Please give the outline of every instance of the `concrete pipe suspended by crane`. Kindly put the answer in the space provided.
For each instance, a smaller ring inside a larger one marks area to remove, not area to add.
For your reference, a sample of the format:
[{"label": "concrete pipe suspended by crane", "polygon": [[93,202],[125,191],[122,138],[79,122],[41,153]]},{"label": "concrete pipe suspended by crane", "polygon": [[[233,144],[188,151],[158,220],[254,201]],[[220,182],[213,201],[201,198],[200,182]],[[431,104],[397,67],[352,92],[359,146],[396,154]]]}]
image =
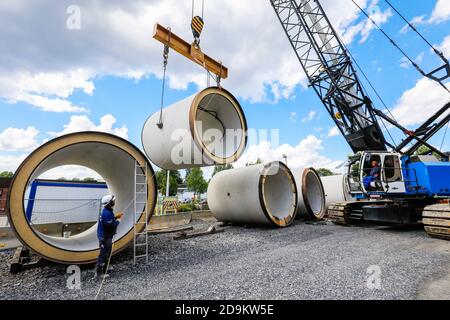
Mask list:
[{"label": "concrete pipe suspended by crane", "polygon": [[146,122],[142,131],[142,143],[145,152],[152,162],[163,169],[175,170],[203,166],[233,163],[242,155],[246,146],[247,123],[239,102],[227,91],[221,88],[211,87],[197,93],[162,110],[152,115]]},{"label": "concrete pipe suspended by crane", "polygon": [[[115,212],[123,211],[124,215],[114,238],[113,254],[123,250],[133,239],[133,233],[135,212],[134,203],[135,172],[142,174],[144,170],[139,167],[147,168],[147,193],[140,201],[147,202],[149,218],[153,212],[156,201],[156,183],[153,170],[145,155],[136,147],[124,139],[108,134],[96,132],[83,132],[66,135],[52,140],[37,149],[26,158],[16,172],[12,182],[8,202],[8,216],[11,225],[21,243],[37,254],[48,260],[68,264],[83,264],[95,262],[99,252],[96,232],[97,224],[83,232],[68,238],[52,236],[41,233],[31,224],[26,215],[24,203],[27,189],[34,180],[47,171],[63,165],[80,165],[96,171],[105,181],[111,193],[116,196]],[[143,214],[136,214],[137,222],[145,222],[145,204],[139,204],[136,209]],[[138,228],[142,232],[146,224],[140,224]]]},{"label": "concrete pipe suspended by crane", "polygon": [[298,200],[297,213],[297,217],[302,217],[311,220],[322,220],[326,213],[325,193],[320,177],[316,170],[312,168],[301,168],[299,169],[293,169],[292,171],[295,178],[297,188],[299,195]]},{"label": "concrete pipe suspended by crane", "polygon": [[288,167],[282,163],[277,161],[263,165],[263,164],[246,167],[227,170],[221,172],[215,175],[210,181],[207,194],[209,208],[214,215],[219,221],[243,224],[250,224],[266,226],[285,227],[289,226],[295,218],[297,210],[297,190],[294,177]]},{"label": "concrete pipe suspended by crane", "polygon": [[321,178],[322,183],[325,194],[325,204],[326,210],[333,203],[343,202],[345,201],[349,201],[353,199],[352,195],[348,191],[345,176],[343,175],[335,175],[322,177]]}]

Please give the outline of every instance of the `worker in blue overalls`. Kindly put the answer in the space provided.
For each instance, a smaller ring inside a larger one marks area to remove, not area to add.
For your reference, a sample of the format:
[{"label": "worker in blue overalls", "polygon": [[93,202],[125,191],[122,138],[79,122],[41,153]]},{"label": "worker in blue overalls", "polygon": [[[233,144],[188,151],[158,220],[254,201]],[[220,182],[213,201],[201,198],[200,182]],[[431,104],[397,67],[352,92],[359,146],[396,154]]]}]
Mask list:
[{"label": "worker in blue overalls", "polygon": [[371,163],[372,168],[371,169],[369,175],[363,178],[363,182],[365,187],[367,191],[372,191],[377,190],[377,187],[376,182],[380,180],[380,175],[381,169],[379,165],[377,160],[372,160]]},{"label": "worker in blue overalls", "polygon": [[115,197],[112,195],[105,195],[101,201],[103,206],[103,210],[99,216],[97,231],[97,236],[98,236],[100,252],[97,260],[96,271],[96,279],[100,278],[102,275],[106,275],[109,261],[112,252],[112,248],[113,238],[116,233],[117,228],[123,215],[123,213],[114,214],[113,209],[115,205]]}]

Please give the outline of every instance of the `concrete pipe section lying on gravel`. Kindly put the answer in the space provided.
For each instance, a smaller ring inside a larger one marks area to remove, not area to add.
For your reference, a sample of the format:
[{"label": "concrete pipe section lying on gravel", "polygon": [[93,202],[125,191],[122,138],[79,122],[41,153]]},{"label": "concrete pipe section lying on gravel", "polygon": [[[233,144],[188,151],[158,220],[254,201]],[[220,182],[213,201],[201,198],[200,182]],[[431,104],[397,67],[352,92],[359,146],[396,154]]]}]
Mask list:
[{"label": "concrete pipe section lying on gravel", "polygon": [[215,175],[210,181],[207,194],[209,207],[211,211],[219,221],[243,224],[250,224],[283,227],[289,226],[295,218],[297,209],[297,190],[294,178],[288,167],[282,163],[277,161],[263,165],[263,164],[223,171]]},{"label": "concrete pipe section lying on gravel", "polygon": [[347,189],[344,175],[335,175],[329,176],[321,177],[323,187],[325,194],[325,204],[326,210],[331,204],[340,202],[349,201],[353,199],[352,195],[347,191]]},{"label": "concrete pipe section lying on gravel", "polygon": [[[125,140],[109,134],[94,132],[83,132],[67,135],[54,139],[38,148],[25,159],[15,174],[11,187],[8,204],[8,213],[10,222],[18,238],[25,246],[46,259],[60,263],[75,264],[93,263],[98,255],[97,224],[83,232],[68,238],[45,235],[34,228],[27,219],[24,204],[27,188],[34,180],[47,171],[60,166],[69,165],[80,165],[96,171],[105,181],[111,193],[116,196],[116,212],[125,212],[114,239],[113,254],[122,250],[133,240],[134,212],[134,194],[136,162],[141,166],[148,167],[147,194],[143,194],[142,202],[147,202],[150,217],[153,212],[156,200],[156,183],[153,170],[145,155],[137,148]],[[139,222],[145,222],[145,204],[141,204],[136,207],[141,214],[135,215]],[[137,173],[143,174],[142,169],[138,168]]]},{"label": "concrete pipe section lying on gravel", "polygon": [[326,213],[325,194],[320,177],[316,170],[311,168],[292,169],[295,178],[297,189],[299,194],[298,201],[298,207],[297,217],[302,217],[311,220],[322,220]]},{"label": "concrete pipe section lying on gravel", "polygon": [[244,114],[237,100],[226,90],[214,87],[210,87],[166,108],[161,112],[154,113],[146,122],[142,131],[142,143],[145,152],[152,162],[163,169],[176,170],[194,167],[233,163],[241,156],[246,146],[247,138],[246,139],[247,126]]}]

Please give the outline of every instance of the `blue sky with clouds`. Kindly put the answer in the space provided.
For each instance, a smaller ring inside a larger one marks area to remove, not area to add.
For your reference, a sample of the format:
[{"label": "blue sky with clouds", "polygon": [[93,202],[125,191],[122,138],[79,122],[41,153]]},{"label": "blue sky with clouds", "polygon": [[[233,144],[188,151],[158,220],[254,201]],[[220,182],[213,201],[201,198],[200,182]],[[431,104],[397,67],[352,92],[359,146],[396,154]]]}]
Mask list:
[{"label": "blue sky with clouds", "polygon": [[[100,130],[117,134],[128,139],[139,147],[141,129],[147,117],[158,110],[161,90],[162,46],[151,38],[153,24],[158,21],[190,40],[191,36],[189,26],[191,1],[159,0],[137,1],[98,1],[95,5],[90,1],[31,1],[19,0],[0,4],[0,18],[5,26],[0,32],[0,109],[2,115],[0,125],[0,170],[14,170],[25,156],[40,144],[58,135],[79,130]],[[205,15],[206,25],[202,40],[202,49],[210,55],[222,60],[229,68],[230,76],[222,85],[237,96],[245,112],[249,127],[257,129],[280,129],[280,146],[272,146],[263,140],[248,148],[242,162],[254,161],[258,157],[268,160],[279,159],[285,152],[295,166],[311,165],[332,168],[345,159],[350,150],[342,136],[334,133],[334,124],[313,91],[307,88],[304,74],[268,1],[230,1],[206,0]],[[404,125],[413,128],[450,99],[450,95],[430,81],[424,79],[379,32],[361,16],[350,0],[322,0],[323,5],[351,51],[396,117]],[[398,0],[392,1],[405,16],[415,20],[418,30],[450,57],[450,0]],[[404,29],[405,23],[389,9],[384,1],[358,0],[391,36],[427,71],[441,63],[415,33]],[[166,106],[192,94],[205,85],[206,74],[200,68],[171,51],[169,65],[169,84],[166,93]],[[67,29],[67,20],[72,14],[66,10],[71,4],[80,7],[81,29],[73,30]],[[443,136],[442,131],[431,142],[439,146]],[[373,93],[368,91],[377,106],[383,108]],[[443,145],[450,150],[450,133]],[[393,130],[394,137],[398,142],[402,136]]]}]

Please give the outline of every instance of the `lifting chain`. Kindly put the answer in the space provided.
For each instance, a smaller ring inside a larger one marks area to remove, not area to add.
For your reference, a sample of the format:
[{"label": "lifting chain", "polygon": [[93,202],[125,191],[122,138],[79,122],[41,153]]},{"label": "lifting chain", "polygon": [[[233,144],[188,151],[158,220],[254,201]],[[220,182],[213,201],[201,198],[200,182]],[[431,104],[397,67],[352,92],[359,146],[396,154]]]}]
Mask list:
[{"label": "lifting chain", "polygon": [[160,129],[164,128],[163,127],[163,111],[164,101],[165,89],[166,73],[168,61],[169,53],[169,45],[171,41],[171,29],[169,26],[168,31],[169,31],[168,40],[167,44],[164,46],[163,55],[163,73],[162,90],[161,99],[160,112],[160,116],[159,121],[156,126]]},{"label": "lifting chain", "polygon": [[223,69],[223,65],[222,61],[218,61],[220,62],[220,71],[218,75],[217,76],[217,86],[220,90],[221,88],[221,77]]}]

